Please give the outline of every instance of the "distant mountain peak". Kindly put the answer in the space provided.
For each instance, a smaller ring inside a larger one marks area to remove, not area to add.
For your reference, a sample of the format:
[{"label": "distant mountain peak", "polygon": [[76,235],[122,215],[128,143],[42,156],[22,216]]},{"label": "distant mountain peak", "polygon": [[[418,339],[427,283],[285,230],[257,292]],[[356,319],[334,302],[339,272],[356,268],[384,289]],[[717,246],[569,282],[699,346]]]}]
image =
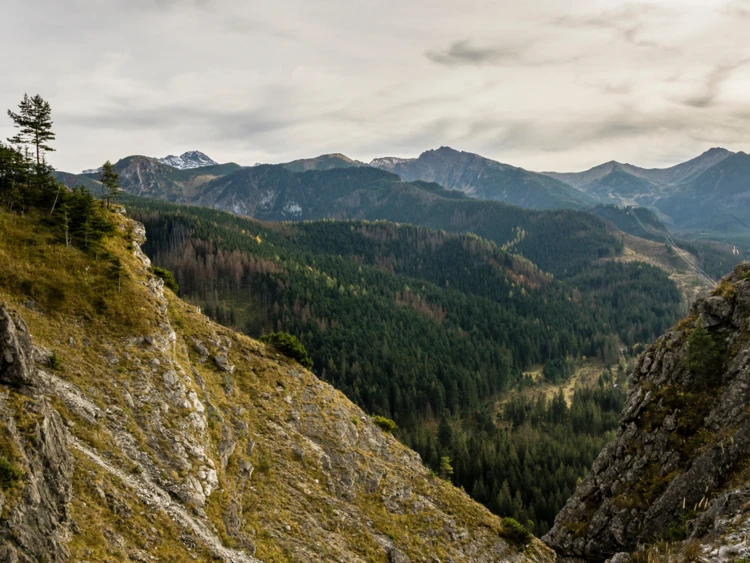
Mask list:
[{"label": "distant mountain peak", "polygon": [[412,158],[390,157],[380,157],[372,160],[368,165],[379,168],[386,168],[390,166],[394,166],[398,164],[403,163],[409,162],[415,160]]},{"label": "distant mountain peak", "polygon": [[218,165],[219,164],[204,153],[195,150],[193,151],[188,151],[179,156],[169,155],[163,158],[155,159],[160,163],[182,170]]},{"label": "distant mountain peak", "polygon": [[352,159],[341,153],[330,153],[311,158],[300,159],[280,165],[293,172],[300,172],[312,170],[328,170],[336,168],[344,168],[364,166],[364,163]]}]

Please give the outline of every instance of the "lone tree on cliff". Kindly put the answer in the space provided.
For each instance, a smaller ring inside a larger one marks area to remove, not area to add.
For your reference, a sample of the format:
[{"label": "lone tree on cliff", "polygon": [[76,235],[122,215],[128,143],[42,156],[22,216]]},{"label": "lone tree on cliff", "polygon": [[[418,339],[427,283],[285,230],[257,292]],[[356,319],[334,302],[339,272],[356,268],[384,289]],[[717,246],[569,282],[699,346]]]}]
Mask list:
[{"label": "lone tree on cliff", "polygon": [[19,105],[19,113],[8,110],[8,115],[13,120],[15,128],[20,129],[15,136],[8,139],[10,143],[17,145],[27,145],[33,147],[35,152],[37,169],[41,171],[41,167],[44,162],[44,153],[56,151],[48,143],[56,138],[52,130],[51,110],[50,104],[38,95],[30,98],[26,93]]},{"label": "lone tree on cliff", "polygon": [[103,198],[106,202],[107,207],[109,208],[112,200],[116,198],[120,190],[119,181],[119,174],[115,172],[114,166],[108,159],[102,167],[101,180],[103,188]]}]

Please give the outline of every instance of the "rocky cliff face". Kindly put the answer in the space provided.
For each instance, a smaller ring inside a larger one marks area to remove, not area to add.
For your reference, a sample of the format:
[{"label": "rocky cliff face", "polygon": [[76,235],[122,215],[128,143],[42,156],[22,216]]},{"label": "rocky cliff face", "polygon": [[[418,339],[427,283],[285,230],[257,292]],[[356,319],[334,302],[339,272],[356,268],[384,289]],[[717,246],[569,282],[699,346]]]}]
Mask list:
[{"label": "rocky cliff face", "polygon": [[0,304],[0,382],[3,388],[0,392],[0,425],[4,430],[1,443],[0,476],[4,489],[0,494],[0,509],[4,521],[0,533],[0,561],[29,563],[41,561],[55,562],[67,560],[69,553],[65,544],[69,529],[69,504],[71,497],[72,459],[61,417],[50,405],[44,394],[42,377],[35,366],[34,358],[45,358],[45,352],[32,348],[31,339],[23,320],[4,304]]},{"label": "rocky cliff face", "polygon": [[[162,281],[150,273],[148,259],[139,251],[144,229],[120,216],[115,218],[118,230],[96,257],[53,243],[40,221],[0,213],[0,257],[7,266],[0,278],[0,344],[0,561],[221,561],[239,563],[262,561],[478,561],[551,561],[551,552],[535,539],[527,546],[512,544],[500,520],[450,484],[428,473],[417,456],[375,425],[370,418],[338,392],[274,350],[217,325],[164,289]],[[115,278],[103,252],[120,260]]]},{"label": "rocky cliff face", "polygon": [[747,262],[725,278],[711,296],[697,302],[690,316],[664,335],[641,357],[629,381],[630,389],[616,440],[601,453],[588,474],[557,518],[553,528],[544,539],[564,561],[624,561],[662,549],[654,560],[688,560],[729,561],[750,555],[747,536],[750,526],[750,266]]}]

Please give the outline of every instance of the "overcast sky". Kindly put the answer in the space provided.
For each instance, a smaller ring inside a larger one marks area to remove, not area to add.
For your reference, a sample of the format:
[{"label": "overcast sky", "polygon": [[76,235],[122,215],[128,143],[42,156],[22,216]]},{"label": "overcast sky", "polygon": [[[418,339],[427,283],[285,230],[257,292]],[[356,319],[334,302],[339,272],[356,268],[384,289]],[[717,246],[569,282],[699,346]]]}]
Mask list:
[{"label": "overcast sky", "polygon": [[[427,149],[447,145],[534,170],[578,171],[611,159],[647,166],[671,165],[715,146],[748,151],[750,144],[750,0],[663,0],[624,2],[613,0],[398,0],[2,0],[0,23],[5,56],[0,57],[0,108],[15,108],[24,92],[43,95],[52,104],[58,151],[49,160],[59,169],[75,172],[132,154],[162,156],[197,149],[222,162],[279,162],[336,151],[366,161],[378,156],[415,156]],[[0,139],[12,134],[9,119],[0,116]]]}]

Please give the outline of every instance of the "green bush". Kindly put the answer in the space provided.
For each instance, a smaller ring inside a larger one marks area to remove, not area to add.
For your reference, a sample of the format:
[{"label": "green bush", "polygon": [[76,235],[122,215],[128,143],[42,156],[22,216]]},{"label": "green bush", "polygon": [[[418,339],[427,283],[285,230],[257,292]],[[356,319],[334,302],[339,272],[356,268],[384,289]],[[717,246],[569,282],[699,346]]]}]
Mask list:
[{"label": "green bush", "polygon": [[176,282],[172,273],[172,272],[166,269],[158,267],[153,267],[152,272],[163,280],[166,287],[173,291],[176,295],[179,290],[179,286]]},{"label": "green bush", "polygon": [[517,545],[524,545],[528,543],[532,536],[528,529],[526,528],[513,518],[507,517],[502,519],[503,528],[500,534],[502,537]]},{"label": "green bush", "polygon": [[312,369],[313,363],[307,351],[300,341],[294,336],[290,334],[282,332],[276,332],[261,337],[259,341],[271,345],[283,354],[299,362],[304,367],[308,369]]},{"label": "green bush", "polygon": [[62,365],[62,361],[55,351],[53,351],[48,360],[48,364],[51,369],[57,370],[61,369]]},{"label": "green bush", "polygon": [[398,428],[397,424],[392,420],[388,418],[381,416],[376,415],[372,419],[375,424],[383,430],[389,433],[391,433]]},{"label": "green bush", "polygon": [[23,471],[10,461],[4,456],[0,456],[0,488],[6,490],[13,486],[13,484],[23,476]]}]

